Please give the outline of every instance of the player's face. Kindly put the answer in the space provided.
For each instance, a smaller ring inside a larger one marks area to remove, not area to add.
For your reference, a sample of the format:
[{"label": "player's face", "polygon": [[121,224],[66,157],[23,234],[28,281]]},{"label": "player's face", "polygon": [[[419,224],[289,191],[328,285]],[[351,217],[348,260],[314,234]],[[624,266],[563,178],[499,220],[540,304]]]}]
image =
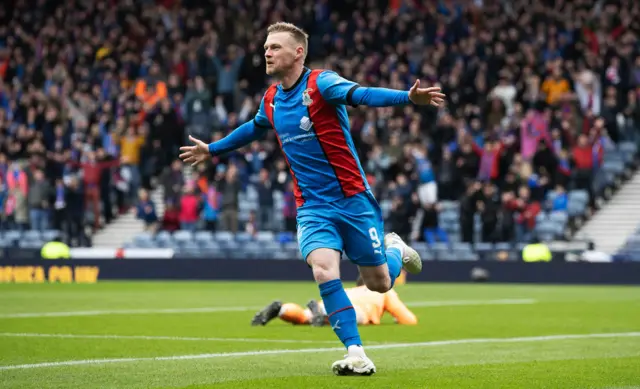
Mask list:
[{"label": "player's face", "polygon": [[266,72],[268,75],[277,77],[286,73],[292,68],[298,54],[297,51],[298,46],[292,36],[287,32],[276,32],[268,35],[267,39],[264,46],[266,63]]}]

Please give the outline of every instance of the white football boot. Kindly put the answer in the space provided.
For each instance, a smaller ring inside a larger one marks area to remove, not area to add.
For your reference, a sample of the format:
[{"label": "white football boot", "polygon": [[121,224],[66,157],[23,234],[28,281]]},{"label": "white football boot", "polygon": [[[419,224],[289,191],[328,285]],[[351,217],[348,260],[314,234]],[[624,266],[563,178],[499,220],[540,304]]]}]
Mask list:
[{"label": "white football boot", "polygon": [[422,261],[418,252],[409,246],[395,233],[387,233],[384,238],[385,247],[388,248],[393,247],[398,248],[401,252],[403,267],[407,272],[414,274],[420,273],[422,269]]},{"label": "white football boot", "polygon": [[344,359],[336,361],[332,365],[332,370],[335,375],[344,376],[370,376],[376,372],[376,368],[373,362],[364,354],[364,349],[360,346],[350,346],[347,354]]}]

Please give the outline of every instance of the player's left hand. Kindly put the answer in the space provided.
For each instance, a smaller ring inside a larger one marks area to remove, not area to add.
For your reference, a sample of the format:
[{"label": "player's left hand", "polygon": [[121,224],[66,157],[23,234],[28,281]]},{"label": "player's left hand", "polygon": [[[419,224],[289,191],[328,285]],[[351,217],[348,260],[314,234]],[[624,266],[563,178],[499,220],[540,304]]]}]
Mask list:
[{"label": "player's left hand", "polygon": [[418,79],[414,84],[409,91],[409,98],[414,104],[419,105],[430,105],[438,107],[444,104],[445,94],[441,93],[441,87],[436,87],[420,88],[420,80]]}]

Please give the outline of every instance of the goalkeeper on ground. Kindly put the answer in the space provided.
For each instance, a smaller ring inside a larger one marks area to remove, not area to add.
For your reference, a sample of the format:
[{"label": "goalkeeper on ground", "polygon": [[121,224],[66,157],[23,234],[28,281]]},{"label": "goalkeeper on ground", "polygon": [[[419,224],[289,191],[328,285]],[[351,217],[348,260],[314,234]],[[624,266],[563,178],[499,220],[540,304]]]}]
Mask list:
[{"label": "goalkeeper on ground", "polygon": [[[371,291],[365,285],[360,276],[357,281],[357,286],[345,290],[354,307],[358,325],[379,325],[382,317],[386,311],[393,317],[396,323],[406,325],[417,325],[417,319],[415,315],[400,299],[397,293],[393,289],[383,294]],[[265,325],[270,321],[277,317],[284,321],[294,324],[302,324],[318,326],[322,326],[329,323],[327,314],[322,301],[312,300],[307,304],[306,309],[295,303],[282,303],[278,301],[274,301],[255,315],[251,323],[253,325]]]}]

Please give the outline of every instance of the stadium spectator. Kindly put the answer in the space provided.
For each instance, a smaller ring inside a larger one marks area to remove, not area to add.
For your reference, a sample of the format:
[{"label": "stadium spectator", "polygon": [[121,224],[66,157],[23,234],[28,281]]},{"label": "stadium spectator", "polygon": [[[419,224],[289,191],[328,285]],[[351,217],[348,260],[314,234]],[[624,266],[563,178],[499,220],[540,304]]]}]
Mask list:
[{"label": "stadium spectator", "polygon": [[287,185],[286,189],[283,195],[284,203],[283,211],[283,215],[285,222],[285,231],[296,232],[296,223],[297,210],[295,198],[294,193],[294,185],[292,181],[289,181]]},{"label": "stadium spectator", "polygon": [[258,225],[261,230],[271,230],[272,226],[274,210],[274,202],[272,185],[272,181],[268,171],[265,169],[260,169],[259,181],[256,186],[258,194],[258,203],[259,209]]},{"label": "stadium spectator", "polygon": [[181,230],[191,231],[192,232],[196,230],[198,219],[199,221],[199,214],[200,200],[195,193],[195,185],[192,181],[185,185],[183,194],[180,200],[180,215],[179,217]]},{"label": "stadium spectator", "polygon": [[238,212],[239,202],[238,198],[241,187],[238,176],[238,168],[232,164],[228,166],[221,184],[222,199],[221,210],[221,220],[223,228],[233,232],[237,232],[239,228],[238,221]]},{"label": "stadium spectator", "polygon": [[[84,231],[85,209],[86,202],[84,193],[77,177],[71,176],[65,186],[64,191],[64,196],[65,206],[64,210],[66,218],[64,219],[66,228],[62,230],[66,232],[70,246],[76,245],[82,247],[88,244]],[[60,190],[57,186],[56,191]]]},{"label": "stadium spectator", "polygon": [[164,190],[164,202],[177,204],[185,182],[182,170],[182,164],[180,160],[174,160],[170,166],[166,168],[160,178],[160,182]]},{"label": "stadium spectator", "polygon": [[52,190],[47,180],[45,180],[44,173],[40,170],[36,170],[33,174],[33,181],[30,186],[28,194],[28,204],[30,216],[30,227],[34,230],[44,231],[48,229],[49,225],[50,209],[50,204],[49,199],[52,194]]},{"label": "stadium spectator", "polygon": [[144,189],[139,190],[139,201],[137,207],[137,218],[144,222],[145,230],[151,232],[155,232],[157,226],[158,218],[156,211],[155,203],[150,198],[148,192]]},{"label": "stadium spectator", "polygon": [[167,200],[162,220],[161,228],[163,231],[174,232],[181,229],[180,218],[180,211],[175,205],[174,200]]}]

